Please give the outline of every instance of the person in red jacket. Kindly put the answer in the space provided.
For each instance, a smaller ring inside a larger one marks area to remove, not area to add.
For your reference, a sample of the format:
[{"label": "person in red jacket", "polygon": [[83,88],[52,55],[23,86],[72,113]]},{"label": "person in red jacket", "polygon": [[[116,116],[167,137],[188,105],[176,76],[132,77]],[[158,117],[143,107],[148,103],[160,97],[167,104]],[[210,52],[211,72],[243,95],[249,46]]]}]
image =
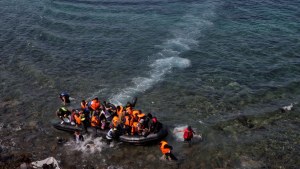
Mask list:
[{"label": "person in red jacket", "polygon": [[190,142],[193,137],[193,136],[195,133],[191,127],[192,126],[188,126],[185,130],[184,128],[184,133],[183,138],[184,136],[184,141]]},{"label": "person in red jacket", "polygon": [[183,132],[183,135],[184,141],[189,143],[190,146],[191,142],[191,141],[195,133],[192,128],[193,127],[189,126],[183,130],[177,130],[177,132]]}]

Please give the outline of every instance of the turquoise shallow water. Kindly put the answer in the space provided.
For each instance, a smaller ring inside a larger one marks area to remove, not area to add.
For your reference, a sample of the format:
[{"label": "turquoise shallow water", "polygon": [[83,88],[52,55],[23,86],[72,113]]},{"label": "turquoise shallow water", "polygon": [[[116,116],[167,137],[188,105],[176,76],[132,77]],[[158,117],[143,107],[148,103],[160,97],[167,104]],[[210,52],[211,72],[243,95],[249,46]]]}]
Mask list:
[{"label": "turquoise shallow water", "polygon": [[[1,148],[4,154],[11,152],[26,152],[35,153],[35,160],[52,155],[61,161],[66,167],[72,156],[79,156],[84,160],[75,164],[82,168],[88,164],[99,167],[148,168],[161,167],[180,168],[297,168],[299,164],[299,107],[298,109],[300,74],[299,12],[300,6],[299,1],[260,1],[256,0],[227,2],[223,1],[188,1],[158,0],[154,1],[138,0],[114,1],[96,0],[14,1],[2,0],[0,4],[0,68],[1,72],[0,81]],[[97,95],[101,100],[108,100],[117,104],[122,104],[136,96],[139,98],[138,107],[146,112],[151,112],[172,130],[177,127],[189,124],[203,135],[204,141],[194,144],[192,148],[186,148],[172,133],[166,138],[174,147],[174,152],[181,160],[179,164],[166,164],[159,160],[160,154],[157,146],[135,147],[124,145],[105,146],[102,142],[97,143],[99,150],[93,153],[98,156],[90,159],[82,149],[71,151],[65,151],[69,146],[56,146],[56,136],[71,137],[64,133],[54,130],[49,122],[55,119],[54,113],[60,104],[57,95],[62,91],[68,91],[74,99],[73,106],[77,106],[82,99],[90,99]],[[283,113],[278,109],[293,102],[293,110]]]}]

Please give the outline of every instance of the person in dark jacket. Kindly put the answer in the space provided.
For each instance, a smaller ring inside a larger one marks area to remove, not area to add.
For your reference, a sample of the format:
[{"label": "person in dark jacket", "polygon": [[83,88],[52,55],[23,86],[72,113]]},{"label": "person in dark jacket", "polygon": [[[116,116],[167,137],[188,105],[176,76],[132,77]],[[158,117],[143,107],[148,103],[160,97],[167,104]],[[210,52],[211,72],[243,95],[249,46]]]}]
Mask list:
[{"label": "person in dark jacket", "polygon": [[57,117],[58,117],[62,120],[61,124],[62,124],[67,121],[63,120],[65,119],[69,119],[70,122],[70,120],[69,116],[71,115],[71,112],[64,106],[60,107],[56,112]]},{"label": "person in dark jacket", "polygon": [[84,141],[84,139],[79,130],[75,130],[74,137],[74,141],[75,139],[76,143],[79,143]]},{"label": "person in dark jacket", "polygon": [[63,105],[67,105],[70,104],[70,97],[68,93],[66,92],[61,92],[63,93],[59,94],[59,96],[61,100],[63,103]]},{"label": "person in dark jacket", "polygon": [[162,128],[162,124],[158,121],[156,117],[153,117],[152,119],[152,123],[150,125],[150,133],[154,132],[152,133],[158,133]]}]

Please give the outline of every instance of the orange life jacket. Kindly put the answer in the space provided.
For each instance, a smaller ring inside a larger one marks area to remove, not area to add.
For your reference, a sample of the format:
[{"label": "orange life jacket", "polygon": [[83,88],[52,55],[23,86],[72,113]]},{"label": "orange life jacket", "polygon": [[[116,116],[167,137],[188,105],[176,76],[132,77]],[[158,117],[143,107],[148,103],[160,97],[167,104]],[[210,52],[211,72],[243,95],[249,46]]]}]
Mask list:
[{"label": "orange life jacket", "polygon": [[100,101],[95,99],[94,98],[91,102],[91,107],[90,105],[91,109],[95,110],[100,108]]},{"label": "orange life jacket", "polygon": [[133,124],[131,130],[132,135],[134,135],[137,131],[138,133],[138,129],[137,126],[138,128],[138,123],[137,122],[133,122]]},{"label": "orange life jacket", "polygon": [[160,142],[161,144],[160,149],[163,154],[170,153],[170,148],[164,148],[164,146],[168,144],[166,141],[162,141]]},{"label": "orange life jacket", "polygon": [[113,124],[113,128],[114,126],[116,128],[118,126],[119,122],[119,119],[116,115],[112,120]]},{"label": "orange life jacket", "polygon": [[133,125],[131,123],[130,117],[131,116],[127,115],[126,114],[125,119],[124,125],[129,126]]},{"label": "orange life jacket", "polygon": [[123,105],[122,107],[121,105],[119,110],[117,110],[117,114],[120,118],[122,116],[123,110]]},{"label": "orange life jacket", "polygon": [[140,121],[144,116],[145,118],[145,114],[143,113],[137,115],[138,117],[138,121]]},{"label": "orange life jacket", "polygon": [[100,126],[100,120],[95,116],[93,116],[91,120],[91,125],[92,127],[99,126]]},{"label": "orange life jacket", "polygon": [[81,109],[84,110],[85,110],[87,106],[86,102],[81,102]]},{"label": "orange life jacket", "polygon": [[76,124],[80,125],[81,123],[81,119],[79,114],[75,114],[74,116]]},{"label": "orange life jacket", "polygon": [[139,110],[133,110],[132,114],[135,118],[139,113]]}]

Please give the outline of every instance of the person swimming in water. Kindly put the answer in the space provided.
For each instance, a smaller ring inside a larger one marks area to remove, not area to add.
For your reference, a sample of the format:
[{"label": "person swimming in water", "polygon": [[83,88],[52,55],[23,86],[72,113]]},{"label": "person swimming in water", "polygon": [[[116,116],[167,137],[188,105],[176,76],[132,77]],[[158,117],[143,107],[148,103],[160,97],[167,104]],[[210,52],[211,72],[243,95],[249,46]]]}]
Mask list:
[{"label": "person swimming in water", "polygon": [[65,106],[69,104],[70,104],[70,97],[68,93],[66,92],[61,92],[63,93],[59,94],[59,96],[61,100],[63,102],[63,106],[64,104]]}]

